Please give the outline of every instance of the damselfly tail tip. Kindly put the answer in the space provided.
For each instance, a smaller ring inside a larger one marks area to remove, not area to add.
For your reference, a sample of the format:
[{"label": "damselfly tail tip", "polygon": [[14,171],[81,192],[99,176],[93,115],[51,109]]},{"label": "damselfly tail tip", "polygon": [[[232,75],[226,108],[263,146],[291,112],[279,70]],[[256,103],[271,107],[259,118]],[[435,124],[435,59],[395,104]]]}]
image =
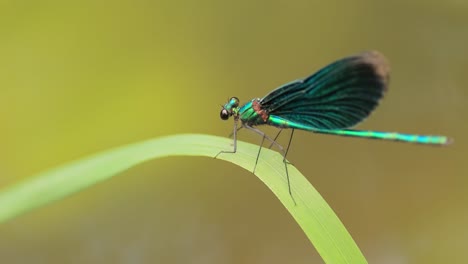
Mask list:
[{"label": "damselfly tail tip", "polygon": [[434,140],[435,141],[432,141],[431,145],[436,146],[444,147],[449,146],[454,143],[454,139],[450,137],[442,136],[432,136]]},{"label": "damselfly tail tip", "polygon": [[447,137],[444,144],[443,145],[443,146],[447,146],[453,144],[454,143],[454,139],[449,137]]}]

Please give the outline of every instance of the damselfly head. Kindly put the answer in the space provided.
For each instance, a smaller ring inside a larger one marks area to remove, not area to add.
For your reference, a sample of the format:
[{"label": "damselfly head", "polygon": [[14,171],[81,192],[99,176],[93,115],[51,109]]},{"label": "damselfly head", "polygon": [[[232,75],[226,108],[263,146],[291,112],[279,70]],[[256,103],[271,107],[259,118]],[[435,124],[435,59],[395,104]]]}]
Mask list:
[{"label": "damselfly head", "polygon": [[226,120],[230,118],[229,117],[233,115],[234,113],[233,109],[237,108],[239,105],[239,99],[236,97],[231,97],[228,101],[223,107],[222,105],[222,109],[220,113],[220,116],[222,120]]},{"label": "damselfly head", "polygon": [[228,100],[228,104],[232,105],[231,106],[231,107],[235,108],[233,107],[238,107],[239,105],[239,99],[236,97],[231,97],[229,101]]}]

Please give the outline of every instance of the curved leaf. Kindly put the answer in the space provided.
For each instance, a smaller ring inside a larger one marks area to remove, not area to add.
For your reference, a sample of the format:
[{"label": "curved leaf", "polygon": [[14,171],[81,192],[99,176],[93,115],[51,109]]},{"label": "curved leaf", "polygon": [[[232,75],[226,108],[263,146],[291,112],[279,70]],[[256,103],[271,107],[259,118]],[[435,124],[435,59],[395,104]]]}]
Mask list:
[{"label": "curved leaf", "polygon": [[[53,201],[58,200],[111,177],[133,166],[152,159],[170,156],[202,156],[213,157],[221,150],[228,150],[232,148],[230,139],[206,135],[186,134],[153,139],[105,151],[64,165],[31,177],[20,183],[5,189],[0,193],[0,223],[33,209]],[[256,176],[266,184],[284,205],[304,231],[326,263],[366,263],[366,260],[339,219],[321,196],[298,170],[293,165],[288,165],[293,194],[297,204],[295,205],[289,194],[281,155],[276,152],[263,148],[256,172]],[[238,152],[234,154],[221,154],[217,158],[231,162],[251,171],[253,168],[259,146],[238,141]]]}]

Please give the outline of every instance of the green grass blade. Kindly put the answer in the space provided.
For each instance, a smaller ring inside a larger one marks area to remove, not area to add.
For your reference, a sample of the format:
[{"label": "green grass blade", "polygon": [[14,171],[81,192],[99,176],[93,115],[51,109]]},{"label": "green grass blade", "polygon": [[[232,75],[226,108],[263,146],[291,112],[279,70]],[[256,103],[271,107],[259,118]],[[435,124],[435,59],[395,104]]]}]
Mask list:
[{"label": "green grass blade", "polygon": [[[205,135],[186,134],[171,136],[149,140],[99,153],[33,176],[22,182],[0,191],[0,224],[32,209],[63,198],[111,177],[133,166],[152,159],[170,156],[202,156],[213,157],[221,150],[228,150],[232,148],[231,139]],[[297,205],[295,205],[289,196],[282,157],[276,152],[267,149],[263,149],[256,171],[256,176],[266,184],[279,199],[301,227],[326,263],[367,263],[359,249],[339,219],[321,196],[298,170],[294,166],[289,165],[289,173],[292,185],[292,189]],[[252,171],[259,146],[239,141],[237,154],[221,154],[217,158],[231,162]]]}]

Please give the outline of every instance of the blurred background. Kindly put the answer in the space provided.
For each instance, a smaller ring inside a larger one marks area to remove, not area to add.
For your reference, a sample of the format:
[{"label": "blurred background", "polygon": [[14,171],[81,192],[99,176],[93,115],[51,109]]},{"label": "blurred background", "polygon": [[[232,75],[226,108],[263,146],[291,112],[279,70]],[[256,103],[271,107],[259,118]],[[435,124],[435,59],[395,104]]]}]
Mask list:
[{"label": "blurred background", "polygon": [[[263,96],[281,84],[308,75],[336,59],[368,49],[376,49],[385,54],[393,67],[389,92],[377,111],[357,128],[414,133],[441,134],[455,137],[455,144],[442,148],[328,136],[297,131],[288,157],[321,193],[342,220],[370,263],[466,263],[468,259],[468,208],[467,121],[468,107],[468,2],[459,0],[437,1],[276,1],[166,1],[6,1],[0,4],[0,189],[39,172],[98,151],[146,139],[181,133],[203,133],[228,137],[233,121],[225,122],[219,119],[220,105],[233,95],[244,101]],[[297,224],[270,191],[251,173],[229,163],[207,158],[175,157],[151,161],[68,198],[19,217],[0,226],[0,255],[3,263],[321,263],[321,259]],[[259,143],[261,139],[245,130],[239,134],[241,140]],[[279,140],[287,143],[287,135]]]}]

